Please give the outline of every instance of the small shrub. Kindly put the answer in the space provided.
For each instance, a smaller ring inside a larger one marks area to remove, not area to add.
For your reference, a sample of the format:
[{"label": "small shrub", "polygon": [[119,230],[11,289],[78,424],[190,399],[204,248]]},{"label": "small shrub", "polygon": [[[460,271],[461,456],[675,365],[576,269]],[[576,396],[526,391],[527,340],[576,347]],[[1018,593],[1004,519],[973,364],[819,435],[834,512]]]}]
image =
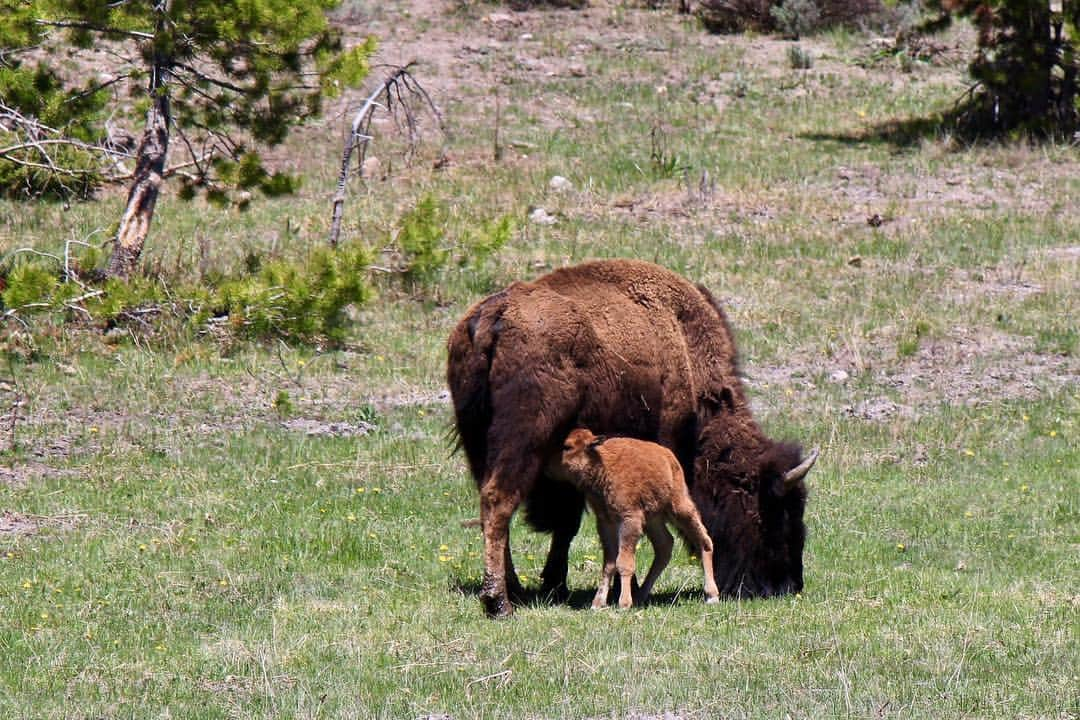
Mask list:
[{"label": "small shrub", "polygon": [[429,196],[422,199],[415,208],[403,216],[400,229],[394,243],[400,254],[402,274],[408,280],[423,285],[430,284],[446,264],[450,256],[450,252],[445,246],[445,235],[444,210],[434,198]]},{"label": "small shrub", "polygon": [[749,30],[760,31],[771,30],[773,22],[769,11],[774,4],[773,0],[701,0],[694,12],[708,31],[719,33],[737,33]]},{"label": "small shrub", "polygon": [[[796,40],[803,36],[811,33],[819,28],[822,18],[821,12],[815,0],[784,0],[783,4],[770,7],[770,14],[775,24],[776,28],[786,36]],[[792,67],[805,69],[811,66],[797,65],[793,63]],[[788,58],[792,57],[790,50]]]},{"label": "small shrub", "polygon": [[335,249],[320,247],[298,261],[277,260],[260,266],[255,273],[246,272],[211,284],[168,287],[152,280],[136,278],[126,281],[111,278],[98,287],[99,292],[74,306],[71,301],[86,294],[85,287],[73,282],[61,282],[61,270],[35,260],[17,265],[6,273],[0,300],[3,308],[17,311],[21,317],[64,309],[73,320],[89,318],[105,328],[136,319],[146,328],[152,317],[174,318],[199,332],[212,322],[218,327],[226,327],[232,336],[256,340],[280,338],[310,343],[343,341],[348,307],[366,304],[374,293],[367,279],[372,258],[366,247],[345,245]]},{"label": "small shrub", "polygon": [[286,390],[279,390],[276,395],[273,401],[273,406],[278,415],[283,418],[292,415],[295,411],[290,395]]},{"label": "small shrub", "polygon": [[461,245],[462,253],[459,259],[459,265],[464,268],[471,268],[475,269],[483,265],[505,246],[512,236],[515,225],[513,218],[508,215],[496,220],[491,220],[481,223],[479,230],[471,230],[467,229],[463,232]]},{"label": "small shrub", "polygon": [[798,45],[793,45],[788,48],[787,54],[790,66],[794,69],[800,69],[804,70],[811,69],[814,63],[813,55],[808,51],[805,50]]},{"label": "small shrub", "polygon": [[701,0],[694,11],[704,25],[710,32],[735,33],[748,31],[765,32],[779,30],[792,37],[829,27],[875,23],[883,16],[884,6],[880,0],[782,0]]},{"label": "small shrub", "polygon": [[16,264],[6,275],[4,282],[5,288],[0,295],[0,309],[18,309],[32,304],[49,303],[59,282],[56,271],[48,267],[42,262],[35,260]]},{"label": "small shrub", "polygon": [[277,337],[309,342],[325,339],[335,343],[343,340],[348,305],[363,305],[371,299],[372,291],[366,279],[372,257],[366,248],[343,246],[336,249],[320,248],[312,252],[304,262],[299,263],[280,260],[266,264],[256,275],[227,281],[218,288],[216,297],[210,300],[213,316],[229,316],[229,324],[238,335],[255,339]]}]

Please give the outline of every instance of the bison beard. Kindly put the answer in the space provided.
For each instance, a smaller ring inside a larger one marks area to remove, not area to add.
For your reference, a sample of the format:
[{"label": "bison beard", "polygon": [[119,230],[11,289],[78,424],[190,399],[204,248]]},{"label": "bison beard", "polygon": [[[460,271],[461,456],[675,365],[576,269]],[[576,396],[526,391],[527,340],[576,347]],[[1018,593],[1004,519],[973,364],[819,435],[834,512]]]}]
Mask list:
[{"label": "bison beard", "polygon": [[768,596],[801,590],[806,490],[802,480],[817,454],[802,461],[799,447],[768,440],[754,421],[739,378],[732,332],[724,315],[708,291],[660,267],[639,261],[609,260],[560,269],[531,283],[517,283],[473,305],[449,337],[448,382],[453,399],[458,436],[479,489],[485,549],[482,596],[489,614],[497,617],[511,613],[508,592],[519,588],[509,549],[509,522],[515,510],[524,501],[527,519],[535,529],[552,533],[552,545],[542,576],[542,591],[565,596],[569,546],[580,525],[584,500],[573,487],[545,476],[544,467],[573,427],[587,427],[598,433],[629,436],[658,442],[674,451],[686,473],[692,495],[715,546],[714,565],[721,593],[730,596]]}]

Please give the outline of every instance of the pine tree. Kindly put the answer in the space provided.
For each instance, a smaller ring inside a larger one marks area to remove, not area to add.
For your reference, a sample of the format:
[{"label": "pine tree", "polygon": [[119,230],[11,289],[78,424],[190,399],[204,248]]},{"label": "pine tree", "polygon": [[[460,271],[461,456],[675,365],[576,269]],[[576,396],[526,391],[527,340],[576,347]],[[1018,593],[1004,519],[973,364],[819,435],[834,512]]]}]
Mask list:
[{"label": "pine tree", "polygon": [[[322,99],[360,82],[366,74],[374,40],[344,50],[340,32],[330,26],[326,15],[340,0],[0,0],[0,133],[19,138],[0,158],[48,178],[59,176],[92,184],[101,178],[90,157],[124,157],[111,140],[104,121],[110,102],[131,96],[143,118],[141,136],[130,156],[127,202],[116,232],[107,274],[126,278],[135,268],[147,237],[163,181],[170,177],[180,177],[182,197],[190,198],[202,192],[210,201],[246,203],[253,189],[272,195],[292,190],[294,178],[266,170],[257,148],[279,145],[293,127],[319,112]],[[89,79],[69,76],[61,67],[69,55],[78,58],[80,67],[108,70]],[[183,159],[170,167],[168,163],[172,146],[177,144]]]},{"label": "pine tree", "polygon": [[994,133],[1019,129],[1042,134],[1059,134],[1074,131],[1080,124],[1076,105],[1077,75],[1078,67],[1074,41],[1080,19],[1080,0],[1067,0],[1057,3],[1046,0],[932,0],[929,4],[944,13],[933,25],[935,29],[946,26],[954,15],[969,18],[978,31],[978,49],[970,69],[976,84],[964,113],[975,130]]}]

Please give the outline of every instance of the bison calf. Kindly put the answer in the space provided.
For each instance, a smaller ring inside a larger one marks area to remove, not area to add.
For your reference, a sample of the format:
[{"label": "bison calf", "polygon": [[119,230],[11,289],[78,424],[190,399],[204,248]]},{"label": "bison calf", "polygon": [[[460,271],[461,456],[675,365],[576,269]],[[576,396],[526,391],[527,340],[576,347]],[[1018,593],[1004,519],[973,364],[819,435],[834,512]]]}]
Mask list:
[{"label": "bison calf", "polygon": [[634,575],[636,546],[643,532],[647,534],[654,548],[654,560],[640,589],[638,601],[645,602],[656,580],[670,561],[674,539],[665,524],[670,520],[698,548],[704,569],[706,602],[717,602],[719,593],[715,580],[712,557],[713,544],[688,493],[681,466],[672,452],[655,443],[630,438],[600,439],[587,429],[575,429],[566,438],[555,474],[570,482],[583,492],[596,517],[603,554],[603,567],[600,585],[592,603],[593,608],[606,607],[608,591],[615,572],[619,573],[621,585],[619,606],[626,609],[632,605],[631,581]]}]

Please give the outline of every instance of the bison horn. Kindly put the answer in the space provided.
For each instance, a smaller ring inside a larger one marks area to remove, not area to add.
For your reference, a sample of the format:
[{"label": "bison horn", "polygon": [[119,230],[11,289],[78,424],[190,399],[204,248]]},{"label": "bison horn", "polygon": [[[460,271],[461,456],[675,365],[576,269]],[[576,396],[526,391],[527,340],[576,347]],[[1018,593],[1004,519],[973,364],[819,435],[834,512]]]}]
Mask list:
[{"label": "bison horn", "polygon": [[784,478],[784,485],[785,491],[792,489],[796,483],[806,475],[815,463],[819,454],[819,450],[815,447],[810,453],[806,459],[802,461],[799,465],[785,473]]}]

